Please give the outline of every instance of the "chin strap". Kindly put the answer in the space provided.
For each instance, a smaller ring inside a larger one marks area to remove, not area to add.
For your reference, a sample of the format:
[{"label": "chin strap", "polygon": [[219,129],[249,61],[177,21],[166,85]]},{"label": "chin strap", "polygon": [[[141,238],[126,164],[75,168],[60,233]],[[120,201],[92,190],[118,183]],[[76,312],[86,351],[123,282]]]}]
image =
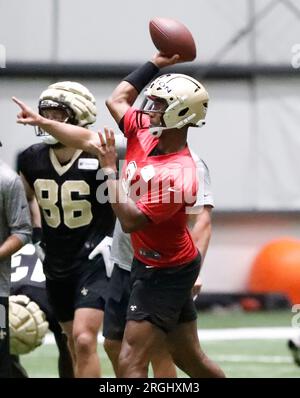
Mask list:
[{"label": "chin strap", "polygon": [[149,130],[150,134],[157,138],[159,138],[162,134],[163,131],[169,129],[166,127],[154,126],[156,127],[150,127]]},{"label": "chin strap", "polygon": [[50,134],[46,132],[40,128],[34,127],[35,133],[36,136],[44,143],[48,145],[54,145],[58,143],[59,141],[54,137]]},{"label": "chin strap", "polygon": [[[188,117],[182,120],[174,126],[172,127],[167,127],[157,126],[149,127],[149,131],[154,137],[158,138],[162,135],[163,131],[178,128],[176,129],[180,129],[192,121],[191,120],[195,117],[195,114],[193,114]],[[202,127],[206,124],[205,120],[201,119],[194,125],[192,126],[195,127]]]}]

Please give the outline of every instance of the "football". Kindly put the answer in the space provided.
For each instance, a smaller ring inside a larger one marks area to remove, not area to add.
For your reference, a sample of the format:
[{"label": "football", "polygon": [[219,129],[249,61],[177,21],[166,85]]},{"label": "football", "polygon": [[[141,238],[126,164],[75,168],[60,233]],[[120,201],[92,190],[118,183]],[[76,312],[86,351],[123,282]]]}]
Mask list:
[{"label": "football", "polygon": [[32,351],[37,347],[42,344],[44,337],[48,330],[48,323],[45,319],[45,314],[36,303],[32,301],[25,295],[19,295],[15,296],[10,296],[9,301],[9,317],[10,339],[10,353],[14,355],[19,355],[26,354]]},{"label": "football", "polygon": [[182,61],[193,61],[196,57],[196,47],[193,36],[186,26],[180,22],[174,19],[157,17],[150,21],[149,25],[149,29],[150,35],[155,46],[160,52],[168,56],[171,56],[175,54],[179,54]]}]

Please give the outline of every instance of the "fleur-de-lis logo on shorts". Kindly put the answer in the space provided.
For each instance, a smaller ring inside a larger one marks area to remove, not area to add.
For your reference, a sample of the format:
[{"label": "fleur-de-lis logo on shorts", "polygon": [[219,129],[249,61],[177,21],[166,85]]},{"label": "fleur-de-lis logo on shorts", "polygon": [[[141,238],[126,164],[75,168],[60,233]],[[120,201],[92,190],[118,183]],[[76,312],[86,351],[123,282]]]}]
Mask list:
[{"label": "fleur-de-lis logo on shorts", "polygon": [[135,311],[137,307],[136,305],[131,305],[130,308],[131,311]]},{"label": "fleur-de-lis logo on shorts", "polygon": [[88,288],[87,290],[84,286],[81,291],[81,293],[83,296],[87,296],[88,292]]}]

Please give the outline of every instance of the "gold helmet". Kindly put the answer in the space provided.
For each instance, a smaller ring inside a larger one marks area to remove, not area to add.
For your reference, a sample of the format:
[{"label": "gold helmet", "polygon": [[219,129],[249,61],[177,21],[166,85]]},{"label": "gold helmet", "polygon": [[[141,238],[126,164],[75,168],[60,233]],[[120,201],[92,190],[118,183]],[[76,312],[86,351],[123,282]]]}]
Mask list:
[{"label": "gold helmet", "polygon": [[205,124],[204,120],[206,116],[209,98],[207,91],[201,83],[189,76],[182,74],[166,74],[159,77],[153,81],[144,93],[146,97],[140,109],[144,112],[156,112],[156,103],[159,102],[160,104],[157,111],[162,114],[162,126],[150,127],[150,132],[156,136],[160,136],[163,130],[174,128],[180,129],[186,125],[190,125],[196,127],[200,127]]},{"label": "gold helmet", "polygon": [[[67,123],[84,127],[94,123],[97,115],[96,104],[95,98],[92,94],[86,87],[79,83],[70,81],[66,81],[62,82],[58,82],[51,85],[44,91],[42,93],[39,100],[39,113],[43,115],[43,110],[48,109],[61,109],[65,110],[68,116],[66,120]],[[58,142],[55,138],[41,130],[38,135],[43,136],[43,142],[50,144],[54,144]]]}]

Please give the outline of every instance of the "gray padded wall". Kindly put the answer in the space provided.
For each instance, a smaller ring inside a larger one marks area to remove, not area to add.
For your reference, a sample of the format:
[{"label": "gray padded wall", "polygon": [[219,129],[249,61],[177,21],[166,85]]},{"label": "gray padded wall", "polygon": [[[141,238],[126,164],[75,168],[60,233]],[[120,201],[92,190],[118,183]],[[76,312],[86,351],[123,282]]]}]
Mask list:
[{"label": "gray padded wall", "polygon": [[[290,7],[280,0],[184,0],[152,0],[152,2],[133,0],[129,2],[115,1],[105,2],[98,0],[28,0],[24,2],[17,0],[0,0],[0,43],[6,45],[8,58],[12,61],[47,61],[51,60],[85,62],[131,62],[142,61],[151,55],[154,49],[148,33],[148,21],[155,16],[175,17],[185,23],[193,33],[198,47],[198,56],[196,62],[203,63],[208,61],[231,63],[265,62],[272,63],[290,63],[292,45],[299,40],[300,34],[299,16],[300,12],[300,5],[298,0],[289,0]],[[256,23],[251,34],[239,34],[251,25],[254,17]],[[216,57],[224,48],[228,48],[223,55]],[[238,39],[235,43],[231,42],[234,38]]]}]

